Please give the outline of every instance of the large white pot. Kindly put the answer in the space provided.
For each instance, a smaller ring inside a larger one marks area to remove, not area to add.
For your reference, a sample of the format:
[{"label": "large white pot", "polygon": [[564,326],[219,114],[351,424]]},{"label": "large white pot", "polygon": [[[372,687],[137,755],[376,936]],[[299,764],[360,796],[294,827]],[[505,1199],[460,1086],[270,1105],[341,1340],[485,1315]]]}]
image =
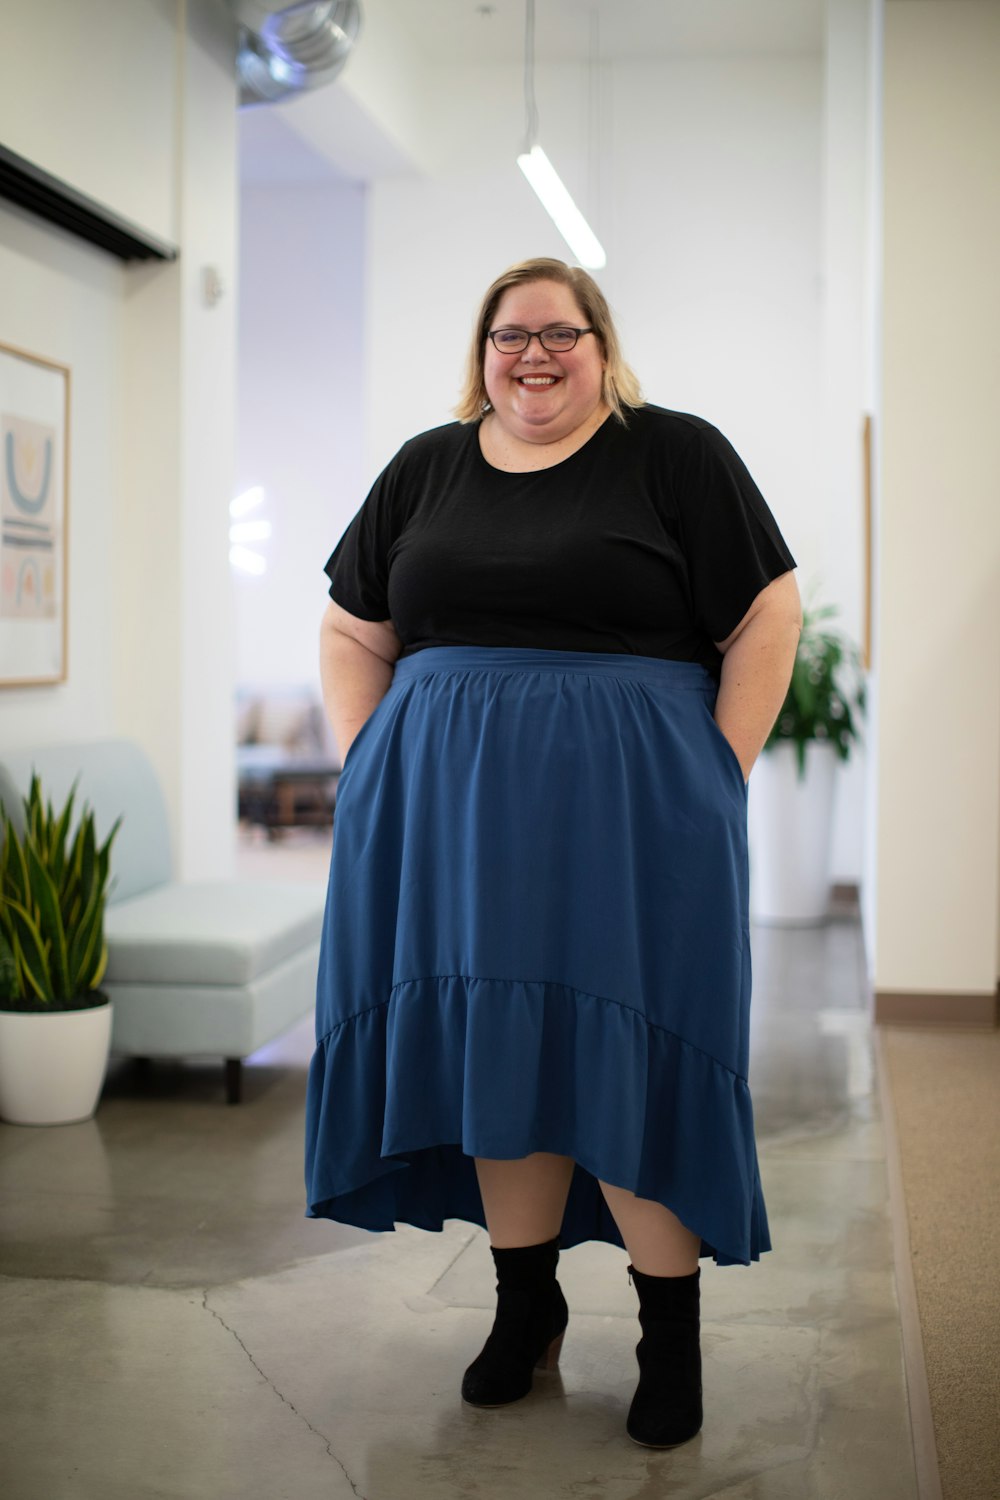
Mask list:
[{"label": "large white pot", "polygon": [[806,745],[806,776],[799,780],[795,746],[791,741],[778,743],[759,757],[749,782],[750,908],[752,918],[759,923],[777,925],[811,925],[823,922],[828,914],[830,895],[830,867],[837,756],[832,744],[815,740]]},{"label": "large white pot", "polygon": [[84,1010],[35,1013],[0,1011],[0,1117],[10,1123],[26,1125],[54,1125],[80,1122],[93,1116],[106,1074],[111,1036],[112,1006],[108,1003]]}]

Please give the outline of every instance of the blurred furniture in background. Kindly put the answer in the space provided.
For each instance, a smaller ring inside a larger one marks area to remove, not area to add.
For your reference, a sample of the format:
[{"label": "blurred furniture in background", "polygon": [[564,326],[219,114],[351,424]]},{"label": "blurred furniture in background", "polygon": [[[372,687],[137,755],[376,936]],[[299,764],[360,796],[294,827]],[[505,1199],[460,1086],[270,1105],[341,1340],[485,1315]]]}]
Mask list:
[{"label": "blurred furniture in background", "polygon": [[316,695],[307,688],[242,689],[237,694],[237,746],[238,814],[242,822],[264,827],[272,838],[287,828],[306,825],[328,826],[332,823],[340,764],[324,711]]},{"label": "blurred furniture in background", "polygon": [[28,794],[33,769],[40,775],[43,795],[60,805],[77,781],[77,811],[85,801],[94,808],[97,838],[103,841],[117,816],[124,818],[111,853],[112,880],[105,921],[109,965],[101,986],[113,1003],[111,1053],[139,1058],[217,1056],[225,1060],[226,1092],[230,1104],[241,1100],[243,1060],[307,1015],[313,1008],[326,889],[320,882],[229,881],[180,882],[174,879],[166,804],[153,766],[139,745],[125,739],[29,748],[0,754],[0,798],[18,829],[23,825],[22,798]]}]

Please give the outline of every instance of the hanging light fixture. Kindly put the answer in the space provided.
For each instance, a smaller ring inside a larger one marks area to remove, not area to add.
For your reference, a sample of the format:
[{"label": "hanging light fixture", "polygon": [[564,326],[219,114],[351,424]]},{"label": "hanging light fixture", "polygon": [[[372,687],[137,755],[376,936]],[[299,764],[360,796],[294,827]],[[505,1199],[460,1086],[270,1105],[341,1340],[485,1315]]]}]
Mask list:
[{"label": "hanging light fixture", "polygon": [[603,269],[607,262],[605,251],[538,142],[538,116],[534,84],[535,0],[526,0],[524,83],[526,118],[525,150],[516,158],[518,165],[579,263],[587,269]]}]

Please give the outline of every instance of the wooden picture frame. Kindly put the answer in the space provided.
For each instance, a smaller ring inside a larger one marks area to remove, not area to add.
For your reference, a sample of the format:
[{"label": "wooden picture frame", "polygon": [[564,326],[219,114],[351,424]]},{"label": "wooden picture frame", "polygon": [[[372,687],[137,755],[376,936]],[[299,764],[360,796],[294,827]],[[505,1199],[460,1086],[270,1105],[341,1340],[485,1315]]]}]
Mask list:
[{"label": "wooden picture frame", "polygon": [[64,682],[67,675],[68,525],[70,368],[42,356],[0,343],[0,687],[21,687]]}]

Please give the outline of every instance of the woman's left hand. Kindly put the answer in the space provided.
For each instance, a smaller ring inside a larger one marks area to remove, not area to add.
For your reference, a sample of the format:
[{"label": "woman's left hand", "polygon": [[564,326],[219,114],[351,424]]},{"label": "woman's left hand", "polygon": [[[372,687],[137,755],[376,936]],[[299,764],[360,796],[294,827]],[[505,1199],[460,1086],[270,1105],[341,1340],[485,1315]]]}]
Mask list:
[{"label": "woman's left hand", "polygon": [[778,715],[790,682],[802,621],[801,601],[793,570],[778,577],[757,595],[746,615],[726,640],[715,643],[723,655],[721,681],[715,709],[715,721],[735,753],[746,781]]}]

